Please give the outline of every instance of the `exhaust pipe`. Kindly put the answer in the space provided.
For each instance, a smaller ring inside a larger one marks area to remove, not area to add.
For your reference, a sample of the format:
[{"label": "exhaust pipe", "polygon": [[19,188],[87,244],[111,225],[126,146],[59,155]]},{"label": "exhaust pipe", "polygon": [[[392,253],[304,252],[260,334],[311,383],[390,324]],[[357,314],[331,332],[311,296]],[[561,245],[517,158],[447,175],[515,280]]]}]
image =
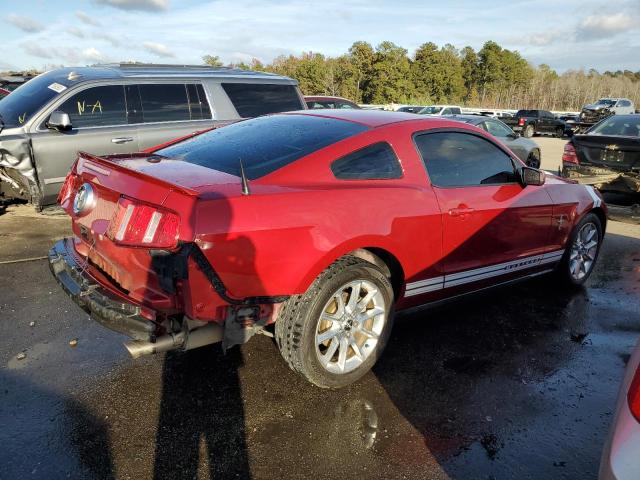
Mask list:
[{"label": "exhaust pipe", "polygon": [[176,333],[167,334],[157,338],[155,343],[145,341],[133,340],[125,342],[124,345],[131,357],[135,359],[142,356],[164,352],[177,349],[188,350],[219,342],[223,339],[224,328],[220,325],[216,323],[209,323],[208,325],[189,331],[183,331]]}]

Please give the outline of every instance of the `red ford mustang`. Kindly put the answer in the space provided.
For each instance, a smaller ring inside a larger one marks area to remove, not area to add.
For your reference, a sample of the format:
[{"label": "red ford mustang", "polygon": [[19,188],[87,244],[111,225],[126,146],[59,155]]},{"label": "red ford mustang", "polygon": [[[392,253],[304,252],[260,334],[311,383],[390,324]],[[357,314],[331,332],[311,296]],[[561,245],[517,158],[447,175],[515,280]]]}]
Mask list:
[{"label": "red ford mustang", "polygon": [[400,113],[332,110],[273,115],[236,123],[145,153],[102,158],[81,153],[60,194],[59,202],[72,219],[75,236],[58,242],[48,254],[52,272],[67,293],[99,322],[134,339],[125,344],[133,356],[175,349],[186,350],[221,340],[226,347],[246,342],[253,334],[274,332],[279,349],[291,368],[321,387],[338,388],[356,380],[372,367],[388,340],[395,311],[448,299],[499,284],[552,272],[569,284],[581,285],[592,272],[604,234],[607,208],[596,190],[524,166],[516,156],[482,130],[467,124]]}]

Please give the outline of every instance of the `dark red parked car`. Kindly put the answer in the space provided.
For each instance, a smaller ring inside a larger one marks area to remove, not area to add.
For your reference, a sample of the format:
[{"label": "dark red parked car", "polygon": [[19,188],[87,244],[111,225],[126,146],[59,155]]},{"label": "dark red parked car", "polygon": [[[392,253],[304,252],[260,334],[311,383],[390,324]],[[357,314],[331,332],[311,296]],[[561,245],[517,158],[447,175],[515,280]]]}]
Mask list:
[{"label": "dark red parked car", "polygon": [[0,99],[3,98],[11,93],[9,90],[5,89],[0,87]]},{"label": "dark red parked car", "polygon": [[255,333],[270,333],[273,322],[277,344],[290,367],[321,387],[341,387],[357,379],[373,366],[388,339],[395,311],[452,298],[484,288],[554,271],[569,284],[582,284],[592,272],[604,234],[607,212],[600,196],[592,189],[524,166],[516,156],[481,129],[459,122],[391,112],[324,110],[265,116],[219,128],[150,152],[101,158],[81,153],[58,198],[72,219],[75,236],[58,242],[49,253],[51,269],[67,293],[99,322],[134,339],[126,345],[134,356],[173,349],[188,349],[222,340],[224,347],[245,342]]}]

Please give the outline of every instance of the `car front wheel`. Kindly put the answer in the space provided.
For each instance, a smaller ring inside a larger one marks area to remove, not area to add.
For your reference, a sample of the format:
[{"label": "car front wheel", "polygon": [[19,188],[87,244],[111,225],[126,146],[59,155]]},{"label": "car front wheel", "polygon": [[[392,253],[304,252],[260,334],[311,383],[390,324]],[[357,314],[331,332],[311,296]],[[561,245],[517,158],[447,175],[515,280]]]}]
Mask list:
[{"label": "car front wheel", "polygon": [[345,256],[335,262],[320,275],[304,294],[292,296],[284,303],[276,321],[275,336],[281,353],[291,368],[312,383],[323,388],[340,388],[352,383],[369,371],[379,357],[387,342],[393,322],[393,289],[387,277],[378,266],[353,256]]},{"label": "car front wheel", "polygon": [[593,271],[599,252],[603,236],[601,220],[593,213],[588,213],[576,226],[571,235],[564,255],[561,262],[558,267],[557,273],[562,281],[571,285],[579,286],[585,283]]},{"label": "car front wheel", "polygon": [[526,165],[530,167],[539,169],[541,164],[540,154],[540,150],[535,149],[530,152],[530,153],[527,159],[526,164]]}]

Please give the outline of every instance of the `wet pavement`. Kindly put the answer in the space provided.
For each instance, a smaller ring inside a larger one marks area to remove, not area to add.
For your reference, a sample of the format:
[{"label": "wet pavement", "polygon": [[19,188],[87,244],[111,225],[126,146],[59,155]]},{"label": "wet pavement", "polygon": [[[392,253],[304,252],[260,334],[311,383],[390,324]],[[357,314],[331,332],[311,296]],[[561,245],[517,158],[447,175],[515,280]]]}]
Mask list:
[{"label": "wet pavement", "polygon": [[[339,391],[324,391],[309,385],[286,367],[271,339],[260,335],[223,356],[218,346],[131,360],[122,346],[123,337],[97,326],[64,295],[51,276],[45,260],[0,265],[0,479],[29,478],[173,478],[283,478],[584,479],[595,478],[625,362],[640,333],[640,226],[612,222],[595,272],[586,288],[571,292],[562,291],[543,278],[494,291],[436,309],[399,317],[387,350],[372,372],[357,384]],[[17,230],[30,229],[52,239],[64,232],[66,219],[50,218],[47,224],[19,209],[0,216],[1,260],[46,255],[45,240],[16,246]]]}]

